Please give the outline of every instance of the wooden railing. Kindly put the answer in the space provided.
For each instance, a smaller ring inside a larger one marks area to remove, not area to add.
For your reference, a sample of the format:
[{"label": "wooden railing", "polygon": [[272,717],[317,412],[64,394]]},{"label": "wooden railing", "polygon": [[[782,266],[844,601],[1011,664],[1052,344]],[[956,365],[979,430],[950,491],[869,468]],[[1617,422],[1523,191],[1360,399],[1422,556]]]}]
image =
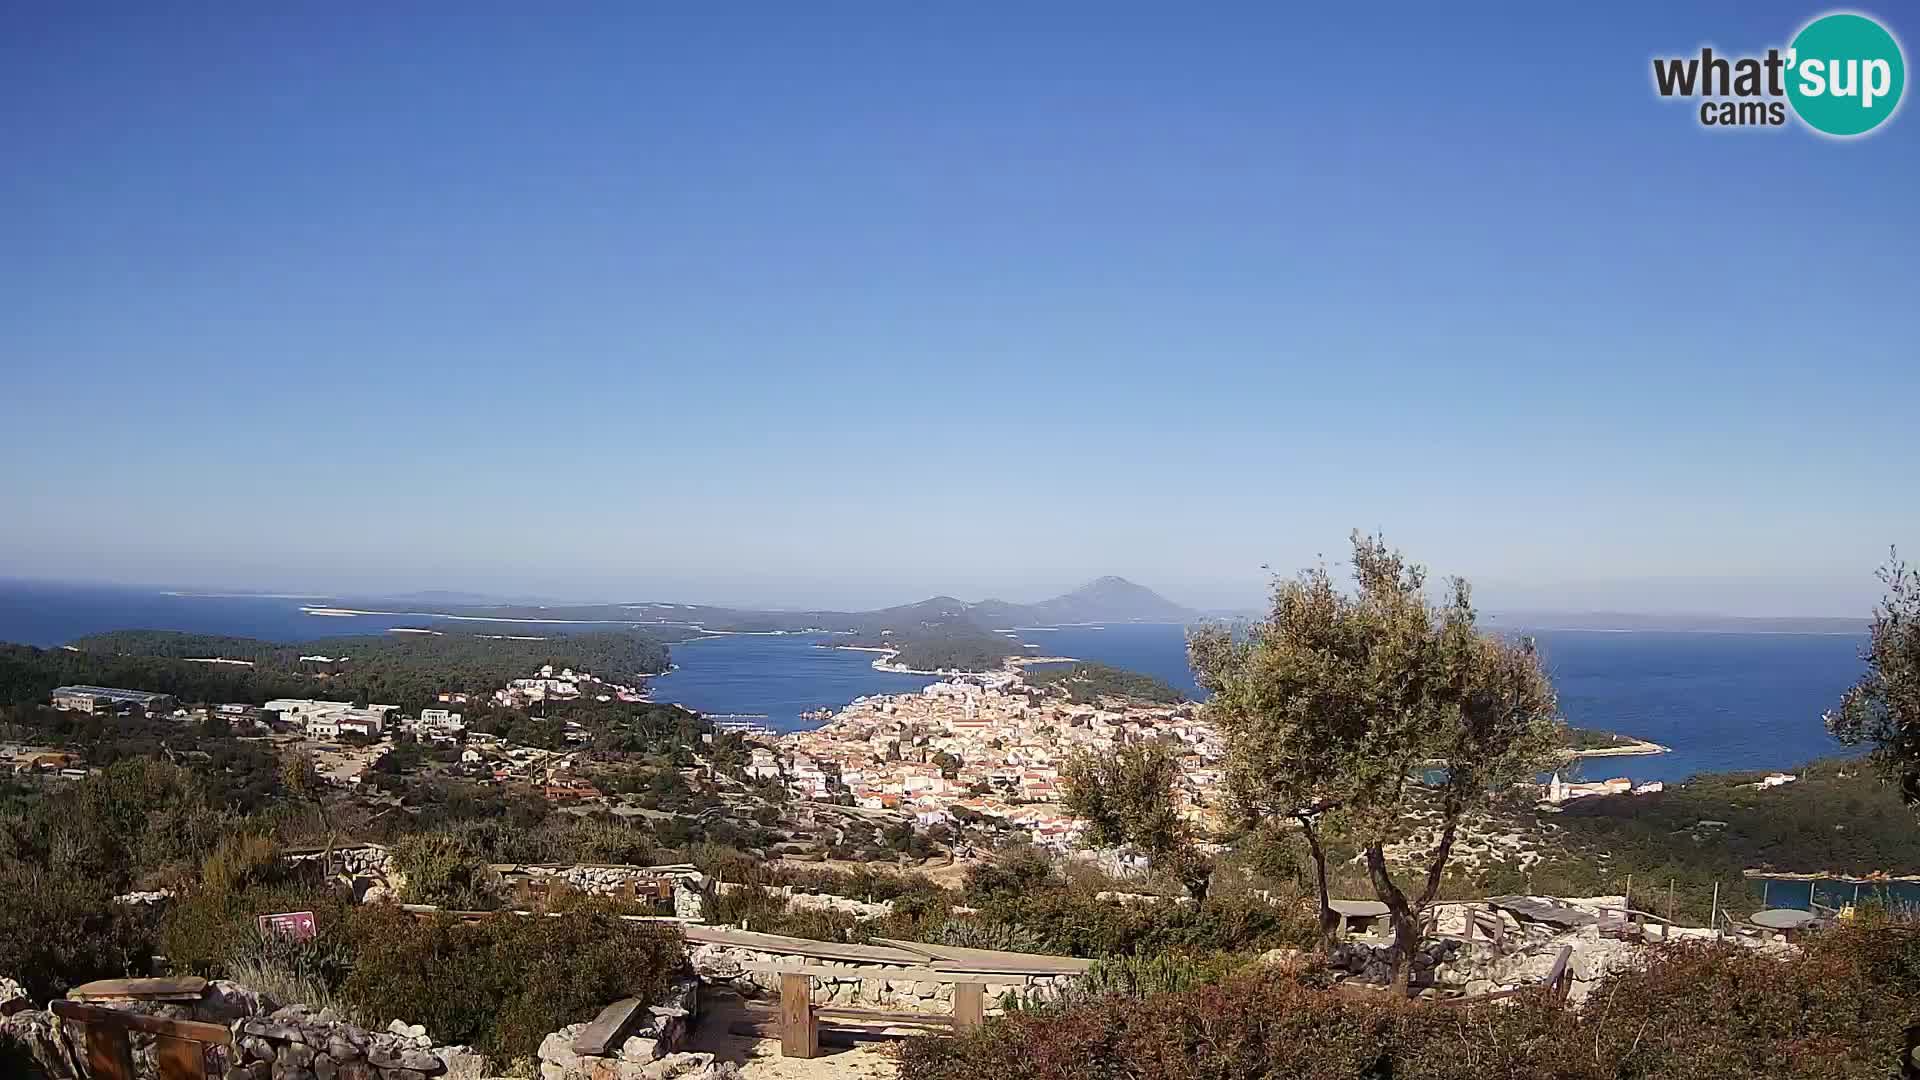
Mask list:
[{"label": "wooden railing", "polygon": [[738,1024],[729,1029],[736,1034],[762,1036],[777,1034],[781,1044],[781,1057],[809,1059],[820,1055],[822,1021],[889,1026],[943,1026],[960,1035],[980,1028],[985,1020],[985,982],[955,981],[952,1013],[944,1014],[881,1010],[848,1006],[816,1005],[811,1000],[811,976],[804,972],[787,971],[780,974],[781,986],[778,1014],[771,1026],[763,1024]]},{"label": "wooden railing", "polygon": [[208,1045],[232,1046],[230,1029],[220,1024],[174,1020],[62,1000],[51,1002],[50,1009],[57,1016],[84,1027],[88,1072],[92,1080],[136,1080],[131,1052],[130,1033],[137,1030],[155,1036],[155,1060],[160,1080],[206,1080],[206,1049]]}]

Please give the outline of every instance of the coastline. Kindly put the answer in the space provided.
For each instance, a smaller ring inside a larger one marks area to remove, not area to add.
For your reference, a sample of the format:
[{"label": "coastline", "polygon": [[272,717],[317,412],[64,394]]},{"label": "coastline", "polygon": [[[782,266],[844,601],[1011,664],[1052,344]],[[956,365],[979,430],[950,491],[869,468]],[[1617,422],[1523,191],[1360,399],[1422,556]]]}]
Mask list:
[{"label": "coastline", "polygon": [[1619,746],[1580,750],[1568,750],[1567,755],[1572,759],[1635,756],[1649,756],[1674,752],[1672,748],[1646,740],[1636,739],[1630,743]]},{"label": "coastline", "polygon": [[917,669],[893,662],[900,650],[877,646],[833,645],[822,644],[815,647],[884,654],[874,660],[870,665],[874,670],[887,673],[937,677],[984,675],[1017,670],[1029,665],[1078,662],[1077,658],[1061,656],[1008,656],[998,668],[983,670],[941,669]]}]

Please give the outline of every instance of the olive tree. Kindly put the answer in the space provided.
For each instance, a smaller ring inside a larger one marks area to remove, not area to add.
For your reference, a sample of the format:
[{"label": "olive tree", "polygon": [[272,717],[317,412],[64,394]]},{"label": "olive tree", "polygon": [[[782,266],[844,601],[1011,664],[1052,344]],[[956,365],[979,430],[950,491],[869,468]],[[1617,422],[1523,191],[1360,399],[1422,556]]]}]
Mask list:
[{"label": "olive tree", "polygon": [[1199,849],[1194,829],[1181,812],[1176,793],[1181,767],[1177,751],[1164,740],[1132,739],[1101,755],[1083,751],[1070,758],[1061,772],[1064,809],[1086,824],[1083,842],[1092,847],[1128,849],[1145,857],[1151,870],[1174,877],[1195,900],[1204,899],[1212,877],[1212,862]]},{"label": "olive tree", "polygon": [[[1323,565],[1276,584],[1270,615],[1239,636],[1218,628],[1196,632],[1189,647],[1196,674],[1212,694],[1206,709],[1228,744],[1228,785],[1234,805],[1250,820],[1280,814],[1300,824],[1314,858],[1323,928],[1331,928],[1322,830],[1336,820],[1359,845],[1377,898],[1388,907],[1393,928],[1396,983],[1403,986],[1420,916],[1437,895],[1466,811],[1514,782],[1526,780],[1554,760],[1559,733],[1554,693],[1530,641],[1508,641],[1478,630],[1468,583],[1452,578],[1438,603],[1429,598],[1426,573],[1376,537],[1352,536],[1352,591],[1343,590]],[[1421,822],[1438,818],[1433,846],[1415,854],[1418,887],[1403,887],[1387,849],[1410,840]]]},{"label": "olive tree", "polygon": [[1908,804],[1920,807],[1920,576],[1894,554],[1878,574],[1888,590],[1875,611],[1869,644],[1861,656],[1868,668],[1859,683],[1845,693],[1840,705],[1825,716],[1829,732],[1846,744],[1870,746],[1870,761]]}]

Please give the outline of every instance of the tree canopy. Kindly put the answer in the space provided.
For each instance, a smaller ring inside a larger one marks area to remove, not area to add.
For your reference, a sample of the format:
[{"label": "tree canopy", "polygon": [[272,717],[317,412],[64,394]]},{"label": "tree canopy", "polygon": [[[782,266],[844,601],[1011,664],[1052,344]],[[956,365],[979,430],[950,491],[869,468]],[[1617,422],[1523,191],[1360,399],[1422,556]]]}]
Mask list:
[{"label": "tree canopy", "polygon": [[1083,841],[1093,847],[1129,849],[1147,858],[1152,869],[1173,875],[1195,899],[1204,898],[1212,873],[1211,862],[1199,851],[1193,829],[1181,814],[1174,792],[1181,770],[1176,750],[1164,740],[1130,740],[1106,754],[1080,753],[1069,759],[1061,774],[1065,809],[1087,825]]},{"label": "tree canopy", "polygon": [[[1530,777],[1553,759],[1559,735],[1554,693],[1529,640],[1509,641],[1477,631],[1468,583],[1452,578],[1438,604],[1427,597],[1427,574],[1376,537],[1352,536],[1353,592],[1343,591],[1324,565],[1277,583],[1269,616],[1240,636],[1217,626],[1194,633],[1189,649],[1199,681],[1213,693],[1206,707],[1228,742],[1228,792],[1248,822],[1279,813],[1301,822],[1319,867],[1324,919],[1324,856],[1317,841],[1320,821],[1334,815],[1361,846],[1377,896],[1391,910],[1402,963],[1415,943],[1414,916],[1436,897],[1462,813],[1492,792]],[[1429,806],[1440,814],[1440,839],[1424,860],[1425,880],[1412,900],[1396,880],[1385,849],[1409,838],[1419,810]]]},{"label": "tree canopy", "polygon": [[1878,574],[1888,590],[1876,610],[1868,646],[1862,657],[1869,667],[1862,680],[1845,694],[1838,708],[1829,712],[1825,720],[1831,733],[1846,744],[1868,746],[1873,764],[1909,805],[1920,806],[1920,575],[1894,555]]},{"label": "tree canopy", "polygon": [[[0,703],[22,704],[45,700],[49,691],[62,684],[107,685],[169,694],[185,702],[242,702],[258,704],[277,697],[367,699],[414,707],[430,703],[442,691],[487,691],[550,664],[618,681],[667,670],[668,647],[645,635],[618,631],[594,631],[530,640],[464,633],[343,636],[290,644],[240,637],[140,630],[87,635],[58,650],[0,644]],[[214,658],[243,663],[196,662]]]}]

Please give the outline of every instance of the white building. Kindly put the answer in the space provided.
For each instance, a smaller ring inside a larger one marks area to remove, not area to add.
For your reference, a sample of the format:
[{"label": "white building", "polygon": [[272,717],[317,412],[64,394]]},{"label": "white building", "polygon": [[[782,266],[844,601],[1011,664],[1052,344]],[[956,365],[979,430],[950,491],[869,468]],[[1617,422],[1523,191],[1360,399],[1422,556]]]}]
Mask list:
[{"label": "white building", "polygon": [[776,778],[781,774],[778,761],[772,752],[763,748],[756,747],[751,750],[749,763],[744,772],[752,779],[769,779]]}]

